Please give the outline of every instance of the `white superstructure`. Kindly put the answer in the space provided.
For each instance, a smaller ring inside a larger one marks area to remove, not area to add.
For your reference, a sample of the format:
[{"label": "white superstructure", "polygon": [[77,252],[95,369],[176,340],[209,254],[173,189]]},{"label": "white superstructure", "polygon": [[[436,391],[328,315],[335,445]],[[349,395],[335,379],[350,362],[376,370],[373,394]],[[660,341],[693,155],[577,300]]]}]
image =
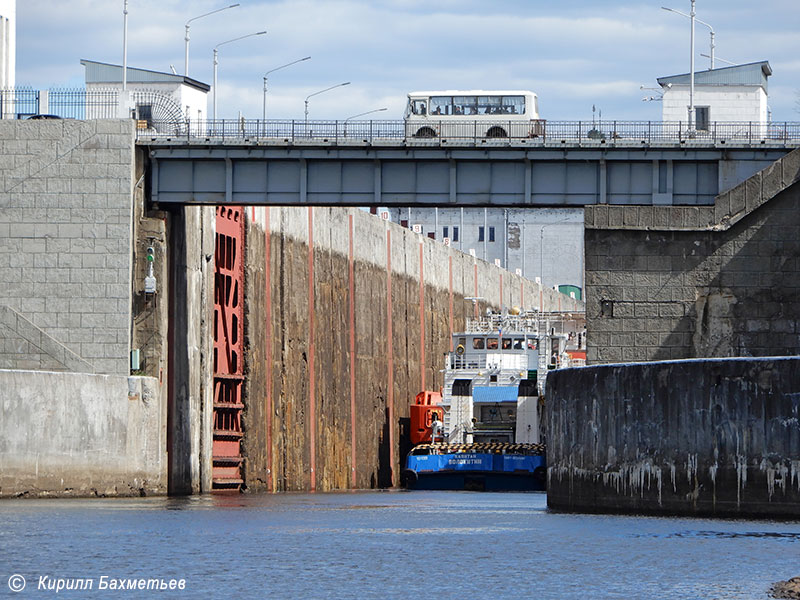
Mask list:
[{"label": "white superstructure", "polygon": [[512,443],[541,443],[540,402],[544,389],[544,379],[549,369],[571,366],[569,349],[577,350],[585,345],[584,315],[512,311],[512,315],[492,313],[480,318],[468,319],[466,332],[453,334],[453,351],[446,356],[442,397],[445,436],[449,443],[507,442]]}]

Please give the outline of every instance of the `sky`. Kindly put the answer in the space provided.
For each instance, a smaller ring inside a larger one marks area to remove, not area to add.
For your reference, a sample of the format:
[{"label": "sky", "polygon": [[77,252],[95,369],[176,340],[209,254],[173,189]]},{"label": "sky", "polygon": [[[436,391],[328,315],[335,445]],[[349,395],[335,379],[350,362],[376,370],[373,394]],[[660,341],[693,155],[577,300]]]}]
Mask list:
[{"label": "sky", "polygon": [[[689,14],[691,0],[241,0],[241,6],[191,22],[189,76],[210,84],[213,78],[213,49],[218,43],[262,30],[268,33],[224,45],[219,50],[217,113],[220,118],[261,118],[265,72],[308,55],[312,58],[268,75],[267,118],[303,119],[305,97],[348,80],[351,84],[315,96],[309,100],[309,119],[344,119],[361,113],[387,108],[362,118],[402,119],[407,92],[418,90],[473,89],[526,89],[538,93],[541,118],[552,120],[589,120],[595,115],[618,120],[659,120],[661,103],[641,99],[655,95],[656,78],[690,71],[690,19],[660,9],[664,5]],[[17,85],[38,88],[83,86],[84,75],[81,58],[122,65],[124,0],[17,0]],[[722,59],[740,64],[768,59],[774,74],[769,80],[769,104],[774,120],[800,121],[800,0],[696,0],[697,17],[714,27],[718,68]],[[128,66],[154,70],[184,73],[184,24],[188,19],[231,4],[231,0],[128,0]],[[708,27],[696,24],[696,70],[707,69],[710,40]]]}]

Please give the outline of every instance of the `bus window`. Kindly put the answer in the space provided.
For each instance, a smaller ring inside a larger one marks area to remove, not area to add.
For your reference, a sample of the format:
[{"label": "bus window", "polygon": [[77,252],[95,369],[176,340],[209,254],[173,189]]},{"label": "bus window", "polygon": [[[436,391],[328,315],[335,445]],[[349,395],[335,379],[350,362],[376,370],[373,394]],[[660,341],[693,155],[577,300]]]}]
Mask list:
[{"label": "bus window", "polygon": [[524,96],[504,96],[502,99],[503,114],[525,114],[525,100]]},{"label": "bus window", "polygon": [[426,102],[423,100],[411,100],[411,113],[415,115],[419,115],[423,116],[426,115]]},{"label": "bus window", "polygon": [[502,341],[502,349],[504,350],[508,350],[512,348],[512,339],[510,338],[503,338]]},{"label": "bus window", "polygon": [[472,115],[477,114],[477,104],[476,106],[477,98],[474,96],[457,96],[453,98],[453,113],[459,115]]},{"label": "bus window", "polygon": [[515,338],[514,341],[513,347],[515,350],[519,350],[523,349],[523,339],[521,338]]},{"label": "bus window", "polygon": [[487,338],[487,342],[486,347],[487,349],[494,350],[498,348],[498,339],[496,338]]},{"label": "bus window", "polygon": [[452,97],[445,96],[430,97],[430,115],[448,115],[452,114]]},{"label": "bus window", "polygon": [[536,350],[537,348],[537,343],[536,339],[532,338],[528,338],[527,343],[528,349],[532,350]]},{"label": "bus window", "polygon": [[482,338],[474,338],[473,341],[473,349],[483,349],[484,347],[484,339]]}]

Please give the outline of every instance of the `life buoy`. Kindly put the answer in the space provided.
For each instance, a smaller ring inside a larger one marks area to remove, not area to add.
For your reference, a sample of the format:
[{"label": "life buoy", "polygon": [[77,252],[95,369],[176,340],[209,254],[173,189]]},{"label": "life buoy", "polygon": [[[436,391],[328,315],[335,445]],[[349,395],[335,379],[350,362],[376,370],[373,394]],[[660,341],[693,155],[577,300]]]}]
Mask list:
[{"label": "life buoy", "polygon": [[456,354],[460,356],[464,354],[465,352],[465,348],[463,345],[459,344],[456,348]]}]

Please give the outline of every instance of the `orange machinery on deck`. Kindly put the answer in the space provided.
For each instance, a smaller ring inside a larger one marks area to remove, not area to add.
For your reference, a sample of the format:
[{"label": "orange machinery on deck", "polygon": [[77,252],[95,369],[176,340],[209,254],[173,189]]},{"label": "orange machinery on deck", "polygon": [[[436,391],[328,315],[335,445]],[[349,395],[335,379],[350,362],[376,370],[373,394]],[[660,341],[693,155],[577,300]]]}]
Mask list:
[{"label": "orange machinery on deck", "polygon": [[432,442],[432,428],[433,422],[437,420],[441,423],[444,417],[444,410],[440,405],[442,397],[440,392],[426,390],[416,394],[415,403],[410,406],[410,431],[411,443],[414,445]]}]

